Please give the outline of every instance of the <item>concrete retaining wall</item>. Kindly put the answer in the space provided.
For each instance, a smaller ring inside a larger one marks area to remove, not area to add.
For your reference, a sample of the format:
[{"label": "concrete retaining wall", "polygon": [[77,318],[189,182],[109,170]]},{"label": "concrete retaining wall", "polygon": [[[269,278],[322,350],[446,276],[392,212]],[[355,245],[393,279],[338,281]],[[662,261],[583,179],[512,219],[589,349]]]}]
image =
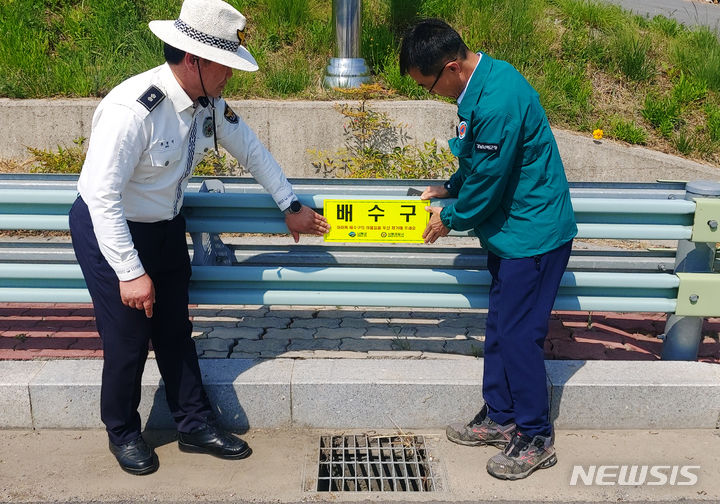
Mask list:
[{"label": "concrete retaining wall", "polygon": [[[333,152],[343,146],[343,128],[344,118],[336,109],[337,102],[275,101],[259,100],[230,101],[230,105],[249,124],[291,177],[307,177],[318,176],[311,164],[313,159],[308,150],[327,150]],[[590,136],[554,129],[569,179],[573,181],[634,181],[720,179],[720,167],[698,163],[639,147],[632,147],[605,140],[596,143]],[[71,147],[74,139],[82,136],[89,137],[92,115],[98,99],[20,100],[0,99],[0,158],[27,159],[26,145],[53,150],[58,145]],[[405,124],[407,133],[418,143],[436,138],[441,145],[447,146],[446,140],[455,135],[457,120],[455,105],[436,101],[376,101],[369,104],[374,110],[387,113],[395,122]]]}]

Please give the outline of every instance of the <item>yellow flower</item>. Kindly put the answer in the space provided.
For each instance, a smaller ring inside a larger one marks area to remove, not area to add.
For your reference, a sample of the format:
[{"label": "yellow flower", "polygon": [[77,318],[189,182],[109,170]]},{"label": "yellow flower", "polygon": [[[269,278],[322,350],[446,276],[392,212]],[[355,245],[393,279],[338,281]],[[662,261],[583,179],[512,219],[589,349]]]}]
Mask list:
[{"label": "yellow flower", "polygon": [[593,132],[593,137],[595,140],[599,140],[602,139],[603,135],[603,130],[601,129],[595,129]]}]

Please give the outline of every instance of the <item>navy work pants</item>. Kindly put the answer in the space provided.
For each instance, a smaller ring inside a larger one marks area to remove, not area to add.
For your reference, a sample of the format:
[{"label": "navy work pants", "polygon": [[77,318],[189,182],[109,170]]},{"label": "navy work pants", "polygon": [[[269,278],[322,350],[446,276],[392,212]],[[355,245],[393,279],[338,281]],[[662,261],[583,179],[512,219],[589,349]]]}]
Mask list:
[{"label": "navy work pants", "polygon": [[544,343],[548,330],[549,317],[556,297],[561,279],[567,265],[572,246],[572,240],[564,245],[547,253],[533,257],[514,259],[505,259],[488,252],[488,269],[492,276],[484,351],[483,397],[488,407],[488,417],[501,424],[515,422],[519,431],[532,437],[536,435],[550,436],[553,432],[549,417],[549,406],[544,358]]},{"label": "navy work pants", "polygon": [[101,417],[112,443],[119,445],[132,441],[141,434],[141,421],[137,410],[140,402],[141,380],[151,341],[161,375],[163,379],[169,408],[180,432],[190,432],[212,418],[212,412],[204,390],[194,342],[191,337],[192,325],[189,319],[188,302],[188,287],[191,271],[185,235],[185,222],[182,216],[166,221],[151,223],[128,222],[134,244],[144,268],[154,283],[156,298],[152,318],[147,318],[144,311],[122,305],[119,289],[119,280],[99,249],[87,205],[78,197],[71,210],[69,216],[73,246],[93,302],[98,332],[102,338],[104,358],[101,395]]}]

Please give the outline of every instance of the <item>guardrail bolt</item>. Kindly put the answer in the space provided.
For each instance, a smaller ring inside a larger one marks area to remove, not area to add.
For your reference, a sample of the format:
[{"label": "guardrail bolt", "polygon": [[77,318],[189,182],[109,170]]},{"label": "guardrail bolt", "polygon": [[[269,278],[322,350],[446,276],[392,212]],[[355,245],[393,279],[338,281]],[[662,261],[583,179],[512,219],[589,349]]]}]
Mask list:
[{"label": "guardrail bolt", "polygon": [[694,294],[689,296],[689,300],[692,304],[696,304],[698,302],[699,298],[700,297],[696,294]]},{"label": "guardrail bolt", "polygon": [[718,228],[718,222],[715,220],[709,220],[707,223],[710,229],[714,231]]}]

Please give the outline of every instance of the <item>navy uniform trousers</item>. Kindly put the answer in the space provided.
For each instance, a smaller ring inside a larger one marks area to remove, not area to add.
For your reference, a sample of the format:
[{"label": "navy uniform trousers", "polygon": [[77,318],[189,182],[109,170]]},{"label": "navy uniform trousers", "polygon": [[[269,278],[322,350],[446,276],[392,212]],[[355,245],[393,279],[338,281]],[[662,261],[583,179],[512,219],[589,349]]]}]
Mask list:
[{"label": "navy uniform trousers", "polygon": [[544,343],[548,330],[549,319],[562,276],[567,266],[573,240],[547,253],[533,257],[514,259],[504,259],[491,252],[488,253],[488,269],[492,276],[484,351],[483,397],[488,407],[488,415],[492,420],[501,424],[516,423],[518,431],[532,437],[536,435],[551,436],[552,430],[549,415],[549,406],[544,357]]},{"label": "navy uniform trousers", "polygon": [[138,411],[141,393],[141,379],[151,342],[164,384],[168,405],[180,432],[190,432],[212,418],[212,413],[203,385],[194,342],[191,337],[192,325],[189,319],[188,300],[188,287],[191,271],[186,241],[184,217],[179,216],[171,220],[154,223],[128,222],[134,244],[144,268],[154,283],[156,298],[152,318],[147,318],[144,311],[125,306],[121,302],[118,277],[100,252],[87,206],[79,196],[69,214],[72,243],[94,305],[97,328],[102,339],[104,358],[101,395],[101,418],[105,425],[111,442],[119,446],[135,439],[141,434],[141,423]]}]

